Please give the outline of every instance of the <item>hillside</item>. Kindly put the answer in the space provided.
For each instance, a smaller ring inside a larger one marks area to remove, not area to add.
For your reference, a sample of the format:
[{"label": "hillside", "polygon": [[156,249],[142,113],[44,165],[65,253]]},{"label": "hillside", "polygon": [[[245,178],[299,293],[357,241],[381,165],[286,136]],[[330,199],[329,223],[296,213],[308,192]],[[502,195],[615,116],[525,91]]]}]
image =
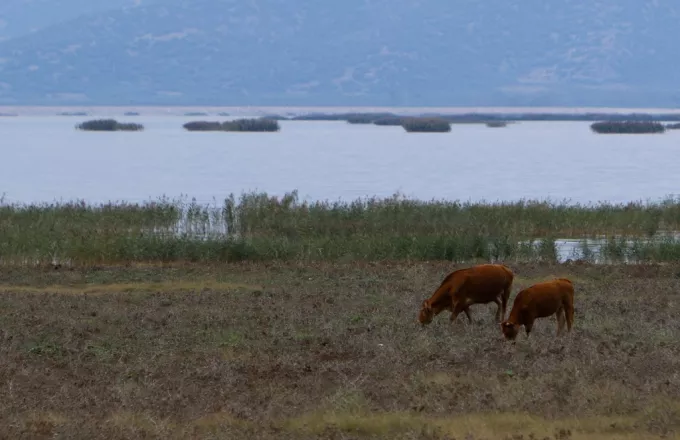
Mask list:
[{"label": "hillside", "polygon": [[84,15],[103,12],[122,7],[133,7],[143,2],[148,4],[151,0],[17,0],[1,0],[0,5],[0,41],[14,38],[37,31],[49,26]]},{"label": "hillside", "polygon": [[169,0],[81,16],[0,43],[0,104],[55,104],[302,105],[561,105],[680,106],[675,44],[680,34],[677,24],[680,8],[669,0],[575,0],[551,3],[540,0],[447,1],[443,0],[351,0],[336,2],[265,0]]}]

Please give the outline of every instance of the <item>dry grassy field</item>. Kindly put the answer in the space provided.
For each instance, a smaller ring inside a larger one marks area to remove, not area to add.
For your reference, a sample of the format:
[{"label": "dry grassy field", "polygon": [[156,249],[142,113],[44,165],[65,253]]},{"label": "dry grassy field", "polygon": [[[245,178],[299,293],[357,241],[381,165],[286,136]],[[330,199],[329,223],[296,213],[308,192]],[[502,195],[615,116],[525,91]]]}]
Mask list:
[{"label": "dry grassy field", "polygon": [[680,429],[680,265],[623,266],[508,264],[517,273],[510,302],[521,288],[545,279],[566,275],[575,282],[575,325],[572,333],[556,339],[556,318],[539,320],[528,340],[523,331],[515,344],[505,341],[493,319],[495,304],[472,306],[472,326],[463,315],[451,326],[446,311],[423,329],[415,319],[421,301],[430,296],[448,271],[467,266],[447,263],[329,263],[278,263],[139,265],[66,269],[3,268],[0,272],[0,437],[11,439],[133,439],[137,438],[256,439],[617,439],[675,438]]}]

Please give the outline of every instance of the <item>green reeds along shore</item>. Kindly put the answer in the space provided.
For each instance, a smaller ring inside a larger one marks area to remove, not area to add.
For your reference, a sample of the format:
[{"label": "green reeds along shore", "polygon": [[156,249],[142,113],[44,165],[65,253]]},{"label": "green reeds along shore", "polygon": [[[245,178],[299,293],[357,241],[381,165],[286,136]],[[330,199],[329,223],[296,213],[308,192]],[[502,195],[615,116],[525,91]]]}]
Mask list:
[{"label": "green reeds along shore", "polygon": [[[232,196],[220,204],[202,205],[194,201],[162,199],[153,203],[88,205],[80,202],[36,205],[1,204],[0,209],[0,264],[44,264],[48,263],[101,264],[122,262],[311,260],[446,260],[460,262],[485,261],[556,261],[558,240],[577,239],[578,258],[587,260],[652,262],[680,260],[680,240],[671,233],[680,230],[680,200],[670,199],[654,204],[632,203],[626,204],[573,205],[565,203],[530,201],[507,203],[475,203],[406,200],[398,197],[347,202],[300,202],[294,192],[280,198],[254,193]],[[601,239],[601,245],[595,252],[585,239]]]}]

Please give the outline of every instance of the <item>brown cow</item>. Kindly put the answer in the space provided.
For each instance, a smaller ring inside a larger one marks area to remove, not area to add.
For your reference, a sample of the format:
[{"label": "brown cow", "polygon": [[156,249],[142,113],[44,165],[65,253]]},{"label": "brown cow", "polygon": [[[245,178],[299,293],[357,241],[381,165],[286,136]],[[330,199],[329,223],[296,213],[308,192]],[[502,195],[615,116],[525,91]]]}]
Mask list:
[{"label": "brown cow", "polygon": [[419,322],[423,325],[429,324],[436,315],[446,309],[451,311],[450,321],[454,322],[460,312],[465,312],[470,324],[472,321],[468,307],[473,304],[486,304],[492,302],[497,303],[496,321],[500,322],[504,318],[514,276],[513,272],[506,266],[499,264],[483,264],[451,272],[446,276],[431,298],[423,301],[418,317]]},{"label": "brown cow", "polygon": [[501,330],[506,339],[511,340],[515,339],[522,325],[524,325],[528,337],[532,329],[535,319],[556,315],[557,321],[557,337],[561,334],[566,320],[567,329],[571,332],[574,316],[574,290],[572,282],[565,278],[559,278],[550,281],[538,283],[520,291],[515,298],[510,314],[507,320],[501,323]]}]

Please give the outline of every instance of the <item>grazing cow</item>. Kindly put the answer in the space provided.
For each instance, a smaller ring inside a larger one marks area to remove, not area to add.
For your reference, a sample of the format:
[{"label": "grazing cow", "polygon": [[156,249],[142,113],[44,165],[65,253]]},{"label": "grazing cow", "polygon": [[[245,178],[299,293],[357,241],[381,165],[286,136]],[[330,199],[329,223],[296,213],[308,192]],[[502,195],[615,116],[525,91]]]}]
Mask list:
[{"label": "grazing cow", "polygon": [[460,312],[465,312],[470,324],[472,321],[468,307],[473,304],[486,304],[492,302],[497,303],[496,321],[501,322],[504,318],[514,276],[513,272],[506,266],[499,264],[483,264],[452,272],[447,276],[429,299],[423,301],[418,317],[419,322],[423,325],[429,324],[436,315],[446,309],[451,311],[450,321],[454,322]]},{"label": "grazing cow", "polygon": [[511,340],[515,339],[522,325],[524,326],[528,337],[536,319],[556,315],[557,321],[557,337],[561,334],[566,320],[567,329],[571,332],[574,316],[574,290],[572,282],[565,278],[560,278],[549,281],[538,283],[520,291],[515,298],[510,314],[507,320],[501,323],[501,330],[506,339]]}]

